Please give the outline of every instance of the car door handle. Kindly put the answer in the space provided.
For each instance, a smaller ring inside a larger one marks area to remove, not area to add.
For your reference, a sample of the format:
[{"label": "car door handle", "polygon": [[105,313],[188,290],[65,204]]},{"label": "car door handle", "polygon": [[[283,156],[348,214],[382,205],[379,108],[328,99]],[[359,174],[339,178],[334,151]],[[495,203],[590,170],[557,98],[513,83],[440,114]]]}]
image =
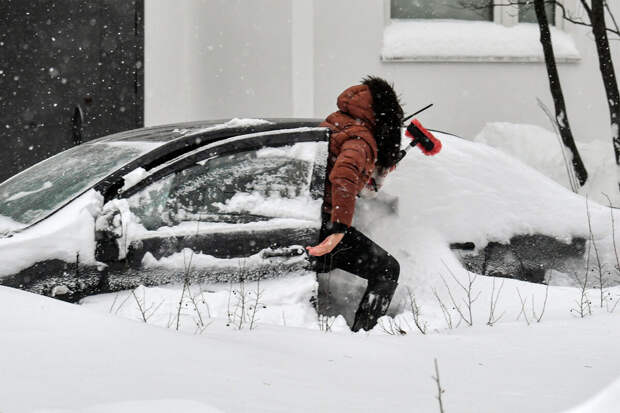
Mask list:
[{"label": "car door handle", "polygon": [[296,257],[301,256],[305,254],[305,249],[301,246],[289,246],[291,247],[271,248],[263,250],[262,255],[263,258],[282,257]]}]

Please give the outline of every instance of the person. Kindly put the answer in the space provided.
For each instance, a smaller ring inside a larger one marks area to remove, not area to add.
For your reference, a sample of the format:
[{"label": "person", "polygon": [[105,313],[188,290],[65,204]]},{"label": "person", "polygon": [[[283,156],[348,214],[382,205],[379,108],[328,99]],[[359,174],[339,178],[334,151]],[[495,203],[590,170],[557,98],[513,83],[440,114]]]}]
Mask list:
[{"label": "person", "polygon": [[369,283],[357,310],[351,330],[372,330],[380,317],[386,314],[397,286],[400,270],[399,262],[390,254],[352,226],[357,196],[373,183],[381,181],[394,166],[399,159],[403,113],[399,99],[392,86],[386,81],[378,77],[368,76],[358,85],[351,86],[339,95],[337,102],[338,111],[329,115],[321,125],[331,129],[322,214],[321,241],[318,245],[307,247],[308,253],[318,258],[319,271],[326,272],[338,268],[366,279]]}]

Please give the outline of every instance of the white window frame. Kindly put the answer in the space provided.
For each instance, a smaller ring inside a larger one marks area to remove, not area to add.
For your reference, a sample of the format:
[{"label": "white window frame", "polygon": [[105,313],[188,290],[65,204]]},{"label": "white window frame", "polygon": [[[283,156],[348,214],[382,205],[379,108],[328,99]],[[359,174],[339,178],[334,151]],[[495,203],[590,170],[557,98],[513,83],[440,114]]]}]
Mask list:
[{"label": "white window frame", "polygon": [[[413,61],[422,62],[544,62],[544,59],[539,56],[504,56],[496,58],[487,56],[475,57],[466,57],[444,56],[439,55],[437,56],[403,57],[402,59],[382,58],[384,62],[409,62]],[[494,7],[492,23],[498,24],[507,27],[513,27],[519,24],[518,17],[518,5]],[[566,31],[567,26],[565,21],[562,17],[562,10],[560,6],[556,6],[554,24],[554,28],[559,30]],[[384,26],[386,27],[392,22],[391,15],[391,0],[384,0]],[[575,63],[582,59],[577,56],[564,56],[560,54],[555,56],[558,63]],[[556,0],[568,10],[574,10],[577,5],[577,0]],[[494,0],[495,5],[505,3],[505,0]]]}]

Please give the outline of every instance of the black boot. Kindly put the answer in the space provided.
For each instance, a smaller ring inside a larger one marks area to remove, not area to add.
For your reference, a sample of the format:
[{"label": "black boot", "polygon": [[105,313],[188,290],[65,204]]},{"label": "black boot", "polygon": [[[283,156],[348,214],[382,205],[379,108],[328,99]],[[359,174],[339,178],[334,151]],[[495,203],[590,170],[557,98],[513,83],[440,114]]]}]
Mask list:
[{"label": "black boot", "polygon": [[369,331],[376,325],[379,318],[386,314],[397,286],[397,282],[385,280],[377,283],[369,284],[357,310],[351,331],[357,332],[361,329]]}]

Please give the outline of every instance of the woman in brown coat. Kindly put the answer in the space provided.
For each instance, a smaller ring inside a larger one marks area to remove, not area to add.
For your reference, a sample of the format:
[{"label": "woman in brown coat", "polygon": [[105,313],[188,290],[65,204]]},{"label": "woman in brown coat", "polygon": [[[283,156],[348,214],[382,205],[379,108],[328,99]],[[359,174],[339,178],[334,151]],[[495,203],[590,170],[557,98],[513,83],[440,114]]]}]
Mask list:
[{"label": "woman in brown coat", "polygon": [[383,177],[397,162],[400,150],[403,111],[396,94],[390,84],[378,77],[366,77],[361,84],[347,88],[337,99],[338,111],[330,114],[322,125],[330,128],[332,132],[329,144],[329,154],[323,208],[323,224],[321,232],[322,243],[312,247],[307,247],[309,254],[322,258],[319,263],[323,272],[339,268],[369,280],[368,286],[356,313],[352,331],[371,330],[376,324],[378,319],[386,313],[397,285],[399,274],[399,265],[396,259],[363,234],[351,226],[355,209],[356,198],[373,177]]}]

